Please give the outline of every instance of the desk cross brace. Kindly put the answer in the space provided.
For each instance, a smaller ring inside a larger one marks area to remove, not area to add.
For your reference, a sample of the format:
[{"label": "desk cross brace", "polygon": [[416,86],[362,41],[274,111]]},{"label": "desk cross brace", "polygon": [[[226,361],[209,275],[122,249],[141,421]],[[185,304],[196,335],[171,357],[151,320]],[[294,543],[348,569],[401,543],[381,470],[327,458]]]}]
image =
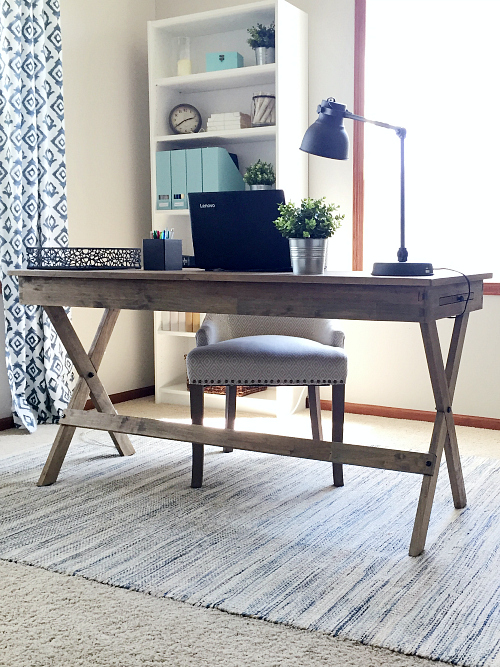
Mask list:
[{"label": "desk cross brace", "polygon": [[[442,454],[445,451],[454,504],[457,509],[466,506],[466,496],[451,405],[462,351],[468,317],[468,313],[456,317],[445,369],[435,321],[420,324],[436,407],[436,416],[429,451],[424,453],[369,447],[333,442],[238,432],[195,425],[166,423],[151,419],[129,417],[118,415],[98,376],[99,367],[120,311],[116,309],[106,309],[88,354],[85,351],[62,306],[44,306],[47,313],[80,377],[38,482],[39,487],[55,483],[77,426],[108,431],[120,455],[133,455],[135,450],[126,434],[133,433],[155,437],[259,451],[298,457],[415,473],[423,476],[421,489],[409,552],[413,557],[423,552]],[[90,395],[98,413],[83,412],[84,406]]]}]

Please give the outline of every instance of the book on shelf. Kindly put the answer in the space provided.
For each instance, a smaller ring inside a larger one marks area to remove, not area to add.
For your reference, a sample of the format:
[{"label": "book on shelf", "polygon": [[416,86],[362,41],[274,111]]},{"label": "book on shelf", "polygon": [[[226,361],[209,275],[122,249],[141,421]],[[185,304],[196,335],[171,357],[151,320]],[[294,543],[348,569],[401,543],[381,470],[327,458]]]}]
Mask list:
[{"label": "book on shelf", "polygon": [[230,112],[228,113],[213,114],[208,118],[207,125],[207,131],[214,130],[221,130],[251,128],[251,115],[240,112]]},{"label": "book on shelf", "polygon": [[186,312],[163,311],[161,314],[161,330],[163,331],[196,332],[200,327],[200,313]]},{"label": "book on shelf", "polygon": [[169,331],[171,327],[171,324],[170,311],[163,311],[161,314],[161,330],[165,331]]},{"label": "book on shelf", "polygon": [[185,312],[179,312],[177,313],[178,317],[178,331],[185,331],[187,330],[185,324]]},{"label": "book on shelf", "polygon": [[215,113],[210,115],[209,119],[218,120],[226,120],[241,119],[250,120],[250,115],[239,111],[231,112]]},{"label": "book on shelf", "polygon": [[214,124],[208,123],[207,126],[207,132],[216,131],[232,130],[241,129],[247,129],[251,126],[243,126],[238,123],[226,122],[218,123]]}]

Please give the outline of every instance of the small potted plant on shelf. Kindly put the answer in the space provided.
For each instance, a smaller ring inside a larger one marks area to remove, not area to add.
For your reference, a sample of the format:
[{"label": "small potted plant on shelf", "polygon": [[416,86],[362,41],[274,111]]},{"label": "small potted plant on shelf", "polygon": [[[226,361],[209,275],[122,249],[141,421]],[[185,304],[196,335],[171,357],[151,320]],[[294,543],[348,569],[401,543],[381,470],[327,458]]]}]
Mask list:
[{"label": "small potted plant on shelf", "polygon": [[248,167],[243,177],[244,181],[248,184],[251,190],[256,190],[271,189],[275,183],[276,179],[273,164],[259,160]]},{"label": "small potted plant on shelf", "polygon": [[306,198],[301,200],[300,206],[296,207],[293,203],[278,204],[278,208],[280,215],[274,222],[276,227],[284,237],[289,239],[291,261],[293,273],[298,275],[311,274],[322,274],[324,270],[326,257],[327,241],[341,225],[344,215],[333,214],[339,209],[338,205],[325,203],[325,198],[319,199]]},{"label": "small potted plant on shelf", "polygon": [[247,29],[251,37],[247,41],[250,46],[255,52],[257,65],[267,64],[275,62],[275,25],[273,21],[268,28],[259,22],[257,25]]}]

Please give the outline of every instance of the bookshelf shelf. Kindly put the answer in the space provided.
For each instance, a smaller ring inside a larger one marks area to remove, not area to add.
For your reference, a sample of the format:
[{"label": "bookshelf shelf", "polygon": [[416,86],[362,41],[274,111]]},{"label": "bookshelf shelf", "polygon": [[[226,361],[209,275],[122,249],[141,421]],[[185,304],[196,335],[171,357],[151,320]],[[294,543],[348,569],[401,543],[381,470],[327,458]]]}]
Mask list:
[{"label": "bookshelf shelf", "polygon": [[241,144],[274,140],[276,136],[277,132],[276,126],[270,126],[231,130],[226,130],[217,132],[213,131],[201,132],[196,134],[186,135],[173,135],[173,134],[158,136],[155,139],[159,149],[178,148],[193,148],[209,146],[223,146],[231,144]]},{"label": "bookshelf shelf", "polygon": [[256,65],[239,68],[210,72],[205,72],[183,76],[175,76],[158,79],[155,85],[159,88],[170,88],[180,93],[187,94],[197,92],[217,91],[241,87],[256,86],[274,84],[276,68],[275,63],[256,66]]}]

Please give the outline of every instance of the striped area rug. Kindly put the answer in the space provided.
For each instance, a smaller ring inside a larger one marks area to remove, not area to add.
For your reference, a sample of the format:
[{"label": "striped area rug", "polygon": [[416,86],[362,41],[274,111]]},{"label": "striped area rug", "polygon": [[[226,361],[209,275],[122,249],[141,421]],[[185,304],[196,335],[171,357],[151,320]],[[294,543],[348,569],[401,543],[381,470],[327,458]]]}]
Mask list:
[{"label": "striped area rug", "polygon": [[471,666],[500,666],[500,461],[470,457],[463,462],[469,506],[460,512],[453,508],[446,470],[441,471],[425,553],[416,559],[407,556],[421,477],[392,472],[350,467],[346,469],[346,486],[335,490],[331,485],[331,467],[325,463],[246,452],[223,454],[219,448],[207,448],[205,487],[190,490],[190,445],[145,438],[132,438],[137,454],[120,459],[106,434],[87,432],[71,447],[59,481],[51,487],[35,487],[46,452],[19,455],[0,461],[0,558],[152,594],[339,636],[405,653]]}]

